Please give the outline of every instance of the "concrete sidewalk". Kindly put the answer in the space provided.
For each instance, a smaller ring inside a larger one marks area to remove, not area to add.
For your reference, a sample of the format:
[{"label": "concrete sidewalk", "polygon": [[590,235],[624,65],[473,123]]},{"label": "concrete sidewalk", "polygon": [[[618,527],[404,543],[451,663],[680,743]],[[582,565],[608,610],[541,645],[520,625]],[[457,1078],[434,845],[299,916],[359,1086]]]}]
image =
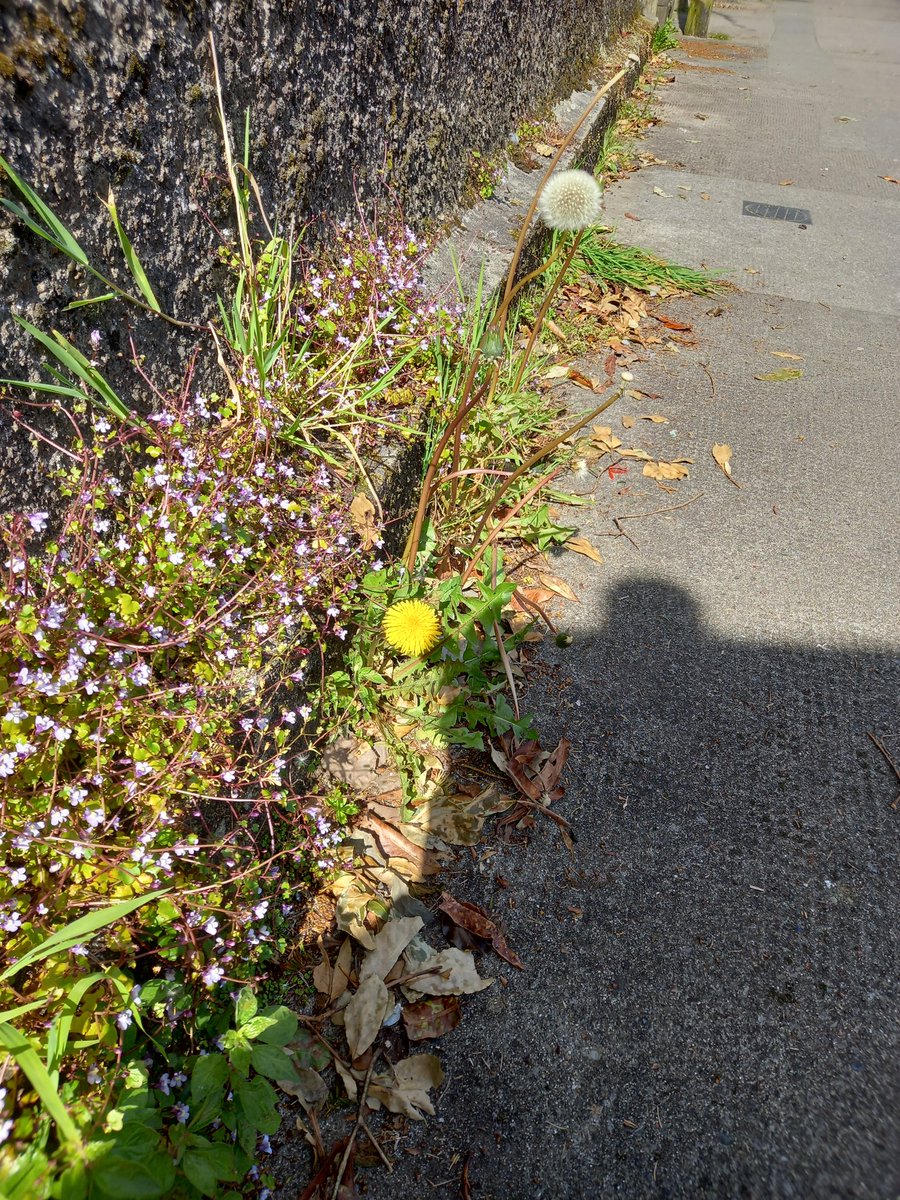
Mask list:
[{"label": "concrete sidewalk", "polygon": [[[528,694],[548,744],[563,734],[574,741],[562,810],[580,837],[571,857],[552,826],[538,828],[528,848],[491,845],[447,890],[491,907],[527,967],[521,974],[494,959],[481,968],[506,980],[465,1003],[463,1025],[438,1045],[447,1076],[435,1118],[402,1143],[394,1175],[372,1173],[366,1195],[376,1200],[457,1197],[466,1154],[474,1200],[700,1198],[894,1200],[900,1190],[898,1054],[898,783],[866,733],[877,734],[900,763],[897,425],[900,187],[878,177],[900,177],[900,6],[879,1],[782,0],[774,5],[728,3],[711,26],[738,33],[746,42],[704,42],[661,90],[661,120],[644,145],[660,159],[611,190],[606,208],[620,235],[683,263],[723,268],[743,292],[665,306],[664,312],[691,326],[693,340],[634,364],[632,385],[659,399],[623,402],[608,418],[618,434],[664,457],[691,457],[691,476],[668,495],[632,465],[624,481],[600,477],[581,532],[603,550],[603,567],[566,552],[553,565],[581,597],[566,613],[574,645],[541,650]],[[785,221],[743,214],[744,203],[808,209],[810,219]],[[610,517],[675,506],[698,495],[690,505],[628,523],[637,548],[615,533]],[[710,458],[714,441],[732,445],[735,489]],[[622,433],[618,415],[650,411],[670,421]],[[787,366],[805,372],[796,380],[768,383],[755,378]]]}]

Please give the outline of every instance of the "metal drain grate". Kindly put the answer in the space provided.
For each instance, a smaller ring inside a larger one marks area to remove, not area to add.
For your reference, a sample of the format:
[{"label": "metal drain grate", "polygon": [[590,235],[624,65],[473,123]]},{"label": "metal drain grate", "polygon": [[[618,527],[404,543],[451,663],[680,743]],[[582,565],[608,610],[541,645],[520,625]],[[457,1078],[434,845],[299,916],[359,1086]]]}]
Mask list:
[{"label": "metal drain grate", "polygon": [[742,210],[742,215],[809,225],[812,221],[809,210],[744,200]]}]

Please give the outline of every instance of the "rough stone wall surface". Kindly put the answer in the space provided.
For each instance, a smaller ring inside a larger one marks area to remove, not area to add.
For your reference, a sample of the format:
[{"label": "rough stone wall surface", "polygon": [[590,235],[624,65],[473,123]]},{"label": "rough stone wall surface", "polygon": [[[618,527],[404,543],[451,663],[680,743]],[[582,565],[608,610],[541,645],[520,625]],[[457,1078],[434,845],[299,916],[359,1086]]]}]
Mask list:
[{"label": "rough stone wall surface", "polygon": [[[527,6],[512,0],[76,0],[37,3],[0,3],[0,150],[78,235],[93,263],[112,264],[118,282],[130,286],[113,231],[99,200],[113,186],[120,215],[164,309],[186,320],[207,321],[214,310],[214,296],[227,282],[216,253],[221,229],[233,225],[225,179],[208,39],[212,29],[220,61],[226,110],[237,148],[241,145],[245,109],[250,108],[251,164],[267,208],[285,228],[315,215],[352,216],[357,196],[366,201],[391,193],[401,204],[409,223],[418,229],[452,211],[465,190],[469,152],[501,149],[523,116],[583,83],[600,53],[636,13],[637,0],[549,0]],[[4,215],[0,222],[0,342],[5,350],[2,377],[34,375],[38,356],[10,317],[14,310],[42,328],[59,327],[84,350],[92,327],[103,333],[103,369],[140,405],[140,390],[128,365],[131,336],[162,387],[174,386],[197,339],[113,305],[63,315],[65,304],[88,294],[84,274]],[[0,436],[0,511],[45,491],[40,457],[5,420]]]}]

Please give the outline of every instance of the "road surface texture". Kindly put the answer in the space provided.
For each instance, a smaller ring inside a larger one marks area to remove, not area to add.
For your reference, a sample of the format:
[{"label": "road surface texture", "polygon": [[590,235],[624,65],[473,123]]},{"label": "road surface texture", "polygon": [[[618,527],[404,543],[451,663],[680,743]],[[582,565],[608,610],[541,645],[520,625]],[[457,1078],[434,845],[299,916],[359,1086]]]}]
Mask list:
[{"label": "road surface texture", "polygon": [[[581,597],[561,618],[575,640],[567,650],[548,638],[531,673],[529,697],[547,745],[564,735],[574,743],[561,810],[579,835],[571,856],[551,824],[540,824],[526,847],[483,843],[478,862],[446,884],[451,892],[489,906],[526,964],[521,973],[494,958],[480,968],[507,981],[465,1001],[462,1027],[435,1044],[448,1074],[433,1117],[401,1145],[394,1174],[367,1172],[364,1185],[371,1200],[459,1197],[465,1155],[472,1200],[894,1198],[900,1194],[898,1059],[898,780],[867,734],[873,733],[900,764],[898,443],[900,187],[879,177],[900,177],[900,5],[894,0],[780,0],[722,7],[712,25],[733,38],[677,52],[676,82],[660,86],[660,120],[643,146],[660,160],[609,190],[606,213],[620,235],[683,263],[721,268],[742,290],[714,299],[671,302],[663,311],[693,331],[633,365],[634,387],[660,398],[622,401],[606,419],[620,436],[665,458],[692,457],[691,475],[665,492],[632,463],[625,478],[586,480],[597,496],[579,531],[601,548],[604,566],[567,552],[552,564]],[[743,213],[744,203],[808,209],[809,220],[776,220]],[[713,442],[732,445],[734,487],[710,457]],[[617,533],[611,519],[681,504],[700,494],[693,504],[621,523],[637,545]],[[620,414],[667,416],[624,433]],[[769,382],[754,378],[787,367],[803,377]]]}]

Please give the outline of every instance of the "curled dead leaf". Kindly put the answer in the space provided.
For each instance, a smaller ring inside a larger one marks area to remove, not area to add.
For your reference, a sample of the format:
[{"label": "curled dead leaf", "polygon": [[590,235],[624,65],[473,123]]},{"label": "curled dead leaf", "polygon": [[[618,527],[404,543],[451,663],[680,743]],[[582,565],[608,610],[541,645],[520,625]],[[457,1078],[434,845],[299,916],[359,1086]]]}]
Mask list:
[{"label": "curled dead leaf", "polygon": [[469,902],[459,902],[448,893],[444,891],[439,907],[454,923],[479,938],[489,941],[498,956],[519,969],[524,969],[521,960],[509,948],[503,935],[498,927],[482,908]]},{"label": "curled dead leaf", "polygon": [[753,377],[757,380],[775,382],[796,380],[804,376],[804,370],[793,368],[783,368],[772,372],[758,374]]},{"label": "curled dead leaf", "polygon": [[737,487],[742,486],[732,477],[731,467],[732,447],[727,444],[714,444],[712,447],[712,456],[717,464],[729,480]]},{"label": "curled dead leaf", "polygon": [[369,549],[375,542],[379,535],[378,528],[374,518],[376,510],[371,500],[363,493],[359,493],[354,498],[350,506],[351,523],[361,540],[364,549]]},{"label": "curled dead leaf", "polygon": [[643,475],[658,480],[670,480],[675,481],[689,477],[689,471],[686,464],[693,460],[679,460],[674,462],[659,461],[646,463],[643,469]]},{"label": "curled dead leaf", "polygon": [[306,1109],[315,1108],[322,1104],[328,1096],[329,1088],[318,1072],[308,1068],[296,1067],[295,1072],[295,1078],[288,1080],[277,1080],[278,1087],[283,1091],[299,1099]]},{"label": "curled dead leaf", "polygon": [[378,975],[372,973],[361,985],[351,998],[343,1012],[345,1029],[351,1059],[355,1059],[372,1045],[385,1019],[394,1007],[393,995]]},{"label": "curled dead leaf", "polygon": [[461,1014],[459,998],[454,995],[433,997],[405,1006],[402,1015],[407,1036],[411,1042],[415,1042],[442,1036],[456,1028],[460,1024]]},{"label": "curled dead leaf", "polygon": [[539,572],[538,576],[544,587],[564,598],[572,602],[578,603],[579,599],[570,586],[563,580],[557,576],[548,572]]},{"label": "curled dead leaf", "polygon": [[392,1074],[381,1074],[373,1076],[366,1098],[368,1106],[377,1111],[382,1105],[391,1112],[403,1114],[414,1120],[423,1120],[423,1114],[434,1115],[435,1111],[429,1092],[443,1082],[444,1075],[438,1059],[435,1055],[422,1054],[409,1057],[393,1065]]},{"label": "curled dead leaf", "polygon": [[348,936],[342,943],[333,966],[324,951],[320,946],[323,961],[313,970],[313,981],[318,991],[326,996],[330,1005],[335,1004],[345,991],[349,983],[352,966],[352,942]]},{"label": "curled dead leaf", "polygon": [[585,538],[578,536],[574,536],[567,539],[564,544],[565,548],[587,557],[599,564],[603,564],[603,559],[598,550]]}]

